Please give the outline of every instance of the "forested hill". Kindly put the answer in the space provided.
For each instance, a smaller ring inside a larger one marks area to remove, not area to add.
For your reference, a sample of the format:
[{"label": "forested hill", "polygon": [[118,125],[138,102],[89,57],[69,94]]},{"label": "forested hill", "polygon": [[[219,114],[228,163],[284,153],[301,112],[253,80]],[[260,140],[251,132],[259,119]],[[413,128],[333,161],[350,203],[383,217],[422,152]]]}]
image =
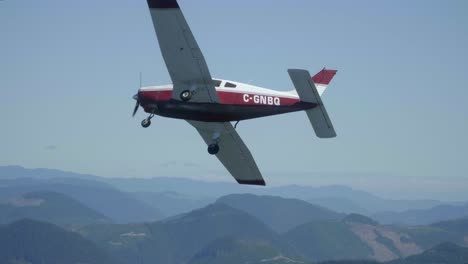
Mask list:
[{"label": "forested hill", "polygon": [[90,241],[83,238],[79,234],[64,230],[52,224],[32,220],[24,219],[15,222],[8,225],[0,226],[0,263],[5,264],[28,263],[34,264],[39,263],[55,264],[74,263],[101,264],[105,264],[118,263]]}]

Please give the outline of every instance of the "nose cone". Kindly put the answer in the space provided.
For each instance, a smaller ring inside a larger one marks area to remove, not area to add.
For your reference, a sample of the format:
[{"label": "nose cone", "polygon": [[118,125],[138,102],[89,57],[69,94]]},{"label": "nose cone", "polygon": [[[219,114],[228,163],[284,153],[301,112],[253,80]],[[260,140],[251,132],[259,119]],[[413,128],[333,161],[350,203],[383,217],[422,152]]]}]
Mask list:
[{"label": "nose cone", "polygon": [[145,89],[141,88],[139,88],[137,93],[133,96],[134,99],[139,101],[141,103],[145,103],[147,100],[147,94],[145,93]]}]

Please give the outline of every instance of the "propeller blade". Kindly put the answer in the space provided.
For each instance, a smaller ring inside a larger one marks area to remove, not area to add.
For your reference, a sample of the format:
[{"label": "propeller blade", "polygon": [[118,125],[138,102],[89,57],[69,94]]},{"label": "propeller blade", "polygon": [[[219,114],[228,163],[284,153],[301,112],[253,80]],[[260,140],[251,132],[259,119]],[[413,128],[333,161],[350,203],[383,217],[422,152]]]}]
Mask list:
[{"label": "propeller blade", "polygon": [[133,96],[133,100],[134,99],[136,100],[136,104],[134,108],[133,114],[132,115],[133,118],[137,112],[139,108],[140,103],[139,102],[138,94],[136,94]]},{"label": "propeller blade", "polygon": [[138,110],[139,106],[139,101],[137,101],[133,112],[132,117],[134,117]]}]

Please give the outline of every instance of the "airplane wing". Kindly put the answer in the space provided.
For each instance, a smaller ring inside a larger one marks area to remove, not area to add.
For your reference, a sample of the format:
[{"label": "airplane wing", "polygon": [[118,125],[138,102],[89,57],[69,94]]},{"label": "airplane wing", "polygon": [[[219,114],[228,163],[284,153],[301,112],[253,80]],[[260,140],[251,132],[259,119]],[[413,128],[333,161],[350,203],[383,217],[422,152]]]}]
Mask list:
[{"label": "airplane wing", "polygon": [[147,0],[155,30],[161,51],[174,86],[173,91],[172,98],[176,100],[181,100],[180,96],[182,92],[188,90],[193,91],[190,102],[205,102],[218,103],[219,99],[215,90],[211,76],[203,55],[182,13],[176,0]]},{"label": "airplane wing", "polygon": [[265,185],[265,182],[249,150],[233,127],[231,123],[227,122],[204,122],[187,120],[191,125],[195,127],[208,146],[214,142],[213,138],[218,136],[217,140],[219,147],[219,151],[216,155],[217,157],[238,183],[242,184],[261,185]]}]

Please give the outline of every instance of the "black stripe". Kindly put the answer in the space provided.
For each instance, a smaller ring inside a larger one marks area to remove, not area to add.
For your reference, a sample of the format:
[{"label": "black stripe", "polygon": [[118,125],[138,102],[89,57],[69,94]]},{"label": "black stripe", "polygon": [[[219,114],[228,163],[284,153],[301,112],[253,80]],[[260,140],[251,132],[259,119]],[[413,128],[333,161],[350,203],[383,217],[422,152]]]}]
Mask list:
[{"label": "black stripe", "polygon": [[176,0],[147,0],[147,1],[149,8],[165,9],[172,8],[179,8],[179,6]]},{"label": "black stripe", "polygon": [[[310,109],[316,107],[318,104],[303,102],[299,102],[290,106],[253,105],[232,105],[212,103],[197,103],[183,102],[175,100],[160,102],[153,102],[140,97],[140,103],[148,113],[151,113],[156,109],[156,114],[167,117],[193,120],[209,122],[221,122],[236,121],[256,118],[304,110]],[[154,104],[157,104],[157,108],[155,109]]]},{"label": "black stripe", "polygon": [[236,179],[239,184],[255,185],[259,185],[264,186],[266,185],[264,180],[263,179],[257,180],[242,180]]}]

